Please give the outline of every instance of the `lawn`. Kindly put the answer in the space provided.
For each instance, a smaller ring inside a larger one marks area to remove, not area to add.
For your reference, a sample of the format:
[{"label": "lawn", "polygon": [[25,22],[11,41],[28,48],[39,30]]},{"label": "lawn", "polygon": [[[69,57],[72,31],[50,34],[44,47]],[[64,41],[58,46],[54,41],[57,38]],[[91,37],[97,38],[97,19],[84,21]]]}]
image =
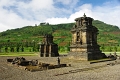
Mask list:
[{"label": "lawn", "polygon": [[0,56],[34,56],[39,55],[37,53],[33,52],[17,52],[15,53],[0,53]]},{"label": "lawn", "polygon": [[[7,53],[0,53],[0,56],[34,56],[39,55],[39,52],[18,52],[14,53],[11,52]],[[115,52],[102,52],[105,53],[107,55],[111,54],[109,53],[113,54]],[[67,55],[69,53],[58,53],[61,55]],[[119,54],[120,56],[120,52],[116,52],[118,56]]]},{"label": "lawn", "polygon": [[[102,52],[105,53],[107,55],[109,55],[111,53],[113,56],[115,52]],[[117,55],[120,55],[120,52],[116,52]]]}]

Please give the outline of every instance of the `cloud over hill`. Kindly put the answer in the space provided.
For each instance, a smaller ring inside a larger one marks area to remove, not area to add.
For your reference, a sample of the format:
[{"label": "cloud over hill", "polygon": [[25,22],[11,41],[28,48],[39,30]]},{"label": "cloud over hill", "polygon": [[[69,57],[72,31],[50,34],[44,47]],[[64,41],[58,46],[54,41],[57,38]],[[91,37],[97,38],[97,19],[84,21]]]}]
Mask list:
[{"label": "cloud over hill", "polygon": [[18,28],[29,25],[33,25],[38,24],[41,22],[49,22],[50,24],[54,24],[65,23],[74,22],[74,20],[75,18],[83,16],[84,12],[87,16],[94,18],[96,20],[100,20],[105,22],[106,23],[119,26],[120,28],[120,21],[119,17],[120,9],[120,1],[118,0],[104,0],[106,1],[99,5],[94,5],[94,3],[89,3],[85,2],[83,3],[84,0],[0,0],[0,32],[9,29]]}]

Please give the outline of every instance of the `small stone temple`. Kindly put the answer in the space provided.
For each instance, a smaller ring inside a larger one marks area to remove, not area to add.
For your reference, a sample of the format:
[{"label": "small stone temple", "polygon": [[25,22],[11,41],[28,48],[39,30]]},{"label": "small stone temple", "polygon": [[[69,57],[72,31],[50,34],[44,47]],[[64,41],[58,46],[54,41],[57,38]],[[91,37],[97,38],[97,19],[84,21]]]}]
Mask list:
[{"label": "small stone temple", "polygon": [[72,28],[71,30],[72,36],[72,41],[70,47],[70,52],[68,53],[68,57],[71,58],[77,59],[80,60],[86,60],[86,61],[90,60],[94,60],[104,58],[106,57],[105,54],[100,51],[100,47],[97,43],[97,41],[98,29],[94,26],[92,24],[93,19],[89,17],[86,17],[85,13],[83,16],[84,17],[80,17],[75,19],[76,23]]},{"label": "small stone temple", "polygon": [[40,57],[55,57],[59,56],[58,49],[58,45],[53,42],[53,36],[50,34],[46,34],[44,37],[43,43],[40,45]]}]

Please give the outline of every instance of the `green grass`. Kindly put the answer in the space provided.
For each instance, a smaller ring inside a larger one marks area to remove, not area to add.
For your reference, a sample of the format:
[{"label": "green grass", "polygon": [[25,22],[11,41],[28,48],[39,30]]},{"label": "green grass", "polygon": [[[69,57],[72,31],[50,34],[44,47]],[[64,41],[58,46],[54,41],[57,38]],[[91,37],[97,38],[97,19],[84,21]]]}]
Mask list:
[{"label": "green grass", "polygon": [[[39,54],[37,54],[38,52],[37,53],[33,52],[17,52],[11,53],[13,52],[9,52],[7,53],[0,53],[0,56],[35,56]],[[67,55],[69,53],[66,52],[62,52],[58,54],[64,55]],[[111,53],[113,54],[115,52],[102,52],[105,53],[107,55]],[[120,56],[120,52],[116,52],[118,56],[119,54]]]},{"label": "green grass", "polygon": [[39,55],[34,53],[34,52],[19,52],[15,53],[0,53],[0,56],[34,56]]},{"label": "green grass", "polygon": [[[114,52],[102,52],[105,53],[107,55],[109,55],[111,53],[113,56]],[[120,55],[120,52],[116,52],[117,55]]]},{"label": "green grass", "polygon": [[67,52],[59,52],[59,54],[67,55],[69,53]]},{"label": "green grass", "polygon": [[112,60],[108,58],[104,58],[104,59],[92,60],[89,61],[92,62],[98,62],[107,61]]}]

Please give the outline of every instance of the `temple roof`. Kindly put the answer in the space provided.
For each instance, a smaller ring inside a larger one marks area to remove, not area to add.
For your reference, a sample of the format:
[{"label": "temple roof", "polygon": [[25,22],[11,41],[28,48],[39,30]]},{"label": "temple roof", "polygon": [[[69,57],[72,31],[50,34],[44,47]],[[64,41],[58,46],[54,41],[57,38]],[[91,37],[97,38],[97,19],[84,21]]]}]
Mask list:
[{"label": "temple roof", "polygon": [[89,19],[93,20],[93,18],[89,17],[87,17],[85,13],[84,13],[83,17],[79,17],[74,20],[76,21],[81,20],[82,19],[86,19],[84,18]]}]

